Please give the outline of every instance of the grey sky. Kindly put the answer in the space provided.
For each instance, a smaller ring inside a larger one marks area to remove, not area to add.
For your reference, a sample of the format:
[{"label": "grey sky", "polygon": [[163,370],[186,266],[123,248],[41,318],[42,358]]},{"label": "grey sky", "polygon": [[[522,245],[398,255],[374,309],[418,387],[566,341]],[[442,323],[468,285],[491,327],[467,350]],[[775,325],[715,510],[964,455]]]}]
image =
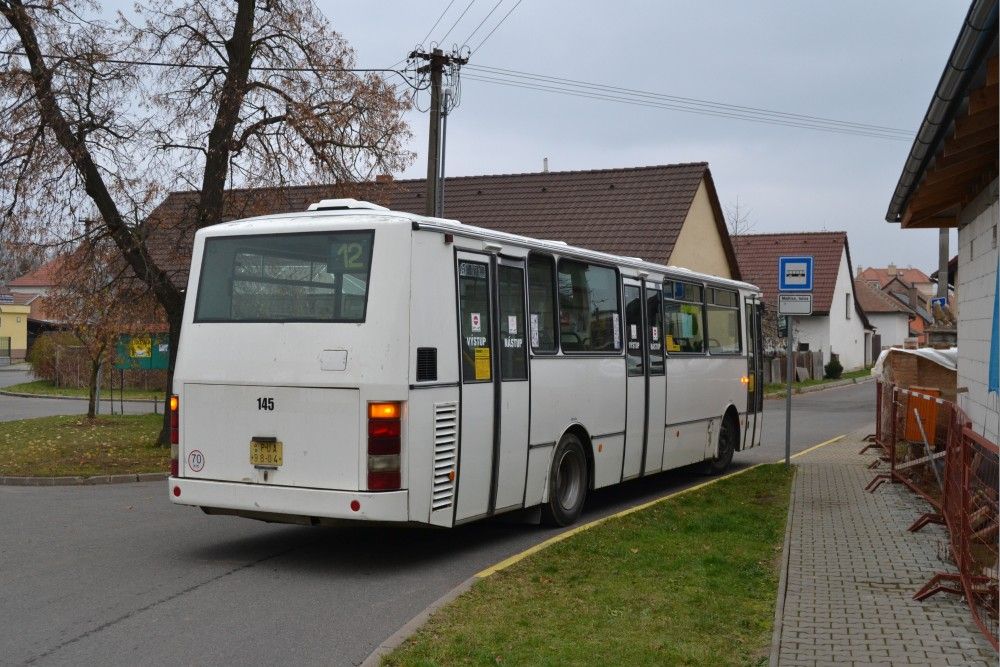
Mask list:
[{"label": "grey sky", "polygon": [[[731,2],[697,3],[619,1],[524,0],[469,63],[709,100],[888,126],[916,132],[969,5],[965,2]],[[539,171],[546,156],[552,170],[609,168],[708,160],[724,206],[739,201],[751,209],[756,232],[847,229],[854,265],[912,264],[929,272],[937,267],[937,231],[901,230],[883,219],[910,143],[774,126],[580,98],[464,80],[460,107],[449,117],[447,167],[449,176]],[[360,66],[389,66],[403,57],[426,34],[449,1],[352,3],[316,0],[334,26],[356,49]],[[410,114],[416,160],[403,177],[421,177],[425,174],[427,114]],[[462,43],[494,5],[496,0],[476,0],[444,44]],[[469,3],[456,0],[428,41],[439,41]],[[505,0],[471,43],[475,45],[517,0]]]}]

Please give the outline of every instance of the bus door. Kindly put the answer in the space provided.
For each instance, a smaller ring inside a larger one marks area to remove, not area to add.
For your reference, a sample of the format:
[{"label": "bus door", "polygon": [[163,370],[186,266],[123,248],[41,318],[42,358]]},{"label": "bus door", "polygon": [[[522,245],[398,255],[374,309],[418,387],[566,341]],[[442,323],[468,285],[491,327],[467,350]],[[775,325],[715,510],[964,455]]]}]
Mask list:
[{"label": "bus door", "polygon": [[747,337],[747,410],[742,449],[746,449],[759,444],[762,428],[763,395],[762,372],[763,359],[762,314],[763,304],[752,298],[745,298],[745,314]]},{"label": "bus door", "polygon": [[626,411],[625,448],[623,460],[622,480],[631,479],[643,473],[643,464],[646,457],[645,447],[647,432],[647,392],[646,359],[644,348],[645,311],[641,283],[633,280],[623,279],[625,315],[626,367]]},{"label": "bus door", "polygon": [[456,521],[468,520],[522,505],[528,452],[529,383],[525,329],[525,273],[523,260],[509,260],[476,253],[460,252],[457,257],[459,326],[462,371],[460,456],[457,486]]},{"label": "bus door", "polygon": [[644,287],[646,324],[645,335],[646,364],[648,377],[647,392],[648,400],[646,460],[645,473],[661,470],[663,466],[666,400],[666,384],[663,333],[661,285],[646,283]]}]

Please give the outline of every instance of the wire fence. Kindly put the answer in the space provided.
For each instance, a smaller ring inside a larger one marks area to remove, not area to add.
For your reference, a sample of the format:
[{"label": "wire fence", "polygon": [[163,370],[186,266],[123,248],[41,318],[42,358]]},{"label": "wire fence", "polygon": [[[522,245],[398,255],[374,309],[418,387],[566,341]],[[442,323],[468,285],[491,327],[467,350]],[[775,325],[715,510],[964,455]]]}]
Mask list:
[{"label": "wire fence", "polygon": [[998,649],[998,581],[1000,570],[998,491],[1000,461],[997,445],[975,432],[966,414],[952,402],[940,398],[936,389],[916,387],[906,389],[880,380],[876,385],[876,432],[873,439],[881,454],[875,464],[888,463],[889,471],[877,474],[866,487],[872,492],[885,482],[901,483],[929,502],[933,510],[918,517],[909,530],[916,532],[929,523],[946,525],[948,536],[947,557],[959,572],[938,572],[914,595],[914,599],[923,600],[939,592],[950,592],[966,598],[976,624],[994,648]]}]

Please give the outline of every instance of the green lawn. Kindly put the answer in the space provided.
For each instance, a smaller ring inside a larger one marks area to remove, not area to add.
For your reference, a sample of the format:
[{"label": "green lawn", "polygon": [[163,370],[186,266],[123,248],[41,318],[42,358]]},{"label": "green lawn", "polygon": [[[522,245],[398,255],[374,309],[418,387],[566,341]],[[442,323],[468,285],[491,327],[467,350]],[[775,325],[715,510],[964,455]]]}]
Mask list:
[{"label": "green lawn", "polygon": [[792,474],[781,465],[767,465],[581,532],[475,584],[472,589],[434,615],[415,635],[382,661],[388,665],[450,665],[454,664],[509,665],[764,665],[768,662],[781,554]]},{"label": "green lawn", "polygon": [[[838,380],[818,379],[810,379],[800,382],[793,382],[793,392],[800,388],[826,384],[840,380],[861,378],[870,376],[870,369],[861,369],[853,371],[844,372]],[[780,392],[782,396],[787,387],[786,383],[770,383],[765,385],[765,394],[772,394],[776,392]]]},{"label": "green lawn", "polygon": [[101,416],[91,421],[84,416],[62,416],[4,422],[0,422],[0,476],[87,476],[155,472],[166,472],[169,468],[169,449],[156,444],[162,421],[162,415]]},{"label": "green lawn", "polygon": [[[3,390],[16,393],[34,394],[42,396],[65,396],[79,398],[89,398],[89,388],[56,387],[50,380],[37,380],[35,381],[13,385],[4,388]],[[164,391],[158,390],[126,389],[124,393],[124,400],[147,399],[158,399],[162,401],[165,395]],[[108,389],[104,388],[101,393],[102,401],[107,400],[111,395]],[[114,399],[118,400],[120,390],[114,389]]]}]

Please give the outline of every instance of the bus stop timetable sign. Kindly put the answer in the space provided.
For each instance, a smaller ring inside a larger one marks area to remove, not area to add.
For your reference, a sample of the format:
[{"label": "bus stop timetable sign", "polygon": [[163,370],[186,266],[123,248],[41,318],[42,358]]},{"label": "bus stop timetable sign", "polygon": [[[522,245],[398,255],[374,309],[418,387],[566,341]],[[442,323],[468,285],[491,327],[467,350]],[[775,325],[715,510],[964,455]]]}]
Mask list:
[{"label": "bus stop timetable sign", "polygon": [[779,291],[810,292],[813,288],[813,256],[787,256],[779,258],[778,275]]}]

